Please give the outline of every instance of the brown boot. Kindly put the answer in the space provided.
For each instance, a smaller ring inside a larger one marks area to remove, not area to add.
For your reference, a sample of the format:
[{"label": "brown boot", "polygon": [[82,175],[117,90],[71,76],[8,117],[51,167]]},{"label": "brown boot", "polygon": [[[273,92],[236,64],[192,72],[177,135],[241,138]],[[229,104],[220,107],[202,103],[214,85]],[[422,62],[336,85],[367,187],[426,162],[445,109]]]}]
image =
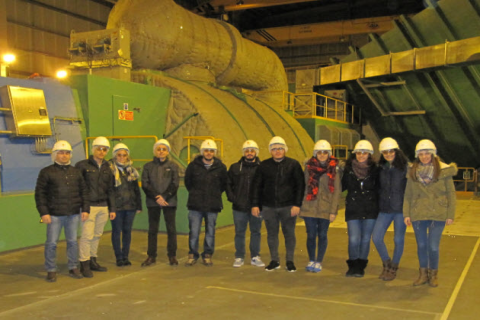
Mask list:
[{"label": "brown boot", "polygon": [[391,260],[389,259],[384,261],[383,262],[383,269],[381,273],[378,278],[384,280],[385,276],[388,272],[388,270],[390,266]]},{"label": "brown boot", "polygon": [[205,254],[203,258],[203,264],[206,266],[213,266],[213,261],[212,263],[211,255],[209,254]]},{"label": "brown boot", "polygon": [[141,265],[142,267],[149,266],[156,263],[156,259],[155,257],[151,257],[149,256]]},{"label": "brown boot", "polygon": [[90,260],[86,260],[88,261],[80,261],[80,272],[82,273],[83,277],[88,278],[92,278],[93,276],[93,274],[90,268]]},{"label": "brown boot", "polygon": [[185,266],[194,266],[196,264],[197,260],[197,258],[196,260],[193,254],[189,254],[188,257],[188,259],[186,263],[185,262]]},{"label": "brown boot", "polygon": [[176,266],[178,265],[178,261],[175,256],[171,256],[173,257],[169,257],[169,264],[172,266]]},{"label": "brown boot", "polygon": [[82,273],[80,272],[78,268],[74,268],[74,269],[69,270],[69,276],[75,279],[82,279],[83,277]]},{"label": "brown boot", "polygon": [[419,268],[419,276],[417,280],[413,283],[413,286],[419,286],[427,283],[429,279],[428,280],[427,268]]},{"label": "brown boot", "polygon": [[385,275],[383,279],[385,281],[391,281],[395,279],[396,277],[396,273],[398,269],[398,264],[394,263],[390,263],[389,267],[387,270]]},{"label": "brown boot", "polygon": [[438,278],[437,280],[438,269],[436,270],[432,269],[428,269],[428,282],[431,287],[437,287],[438,285]]},{"label": "brown boot", "polygon": [[56,282],[57,279],[56,272],[47,272],[47,276],[45,280],[48,282]]}]

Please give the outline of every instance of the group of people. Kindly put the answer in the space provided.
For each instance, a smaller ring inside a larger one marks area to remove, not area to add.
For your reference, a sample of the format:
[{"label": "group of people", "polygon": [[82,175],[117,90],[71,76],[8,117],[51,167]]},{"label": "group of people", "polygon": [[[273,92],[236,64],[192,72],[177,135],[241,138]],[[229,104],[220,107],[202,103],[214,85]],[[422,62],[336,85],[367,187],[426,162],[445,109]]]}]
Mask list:
[{"label": "group of people", "polygon": [[[312,157],[306,160],[303,171],[299,162],[286,156],[288,149],[285,139],[275,136],[269,142],[270,158],[260,162],[258,144],[249,139],[242,145],[242,158],[228,169],[217,156],[217,144],[209,139],[202,142],[199,155],[186,167],[184,182],[188,191],[189,249],[186,266],[194,266],[201,257],[204,265],[212,267],[215,248],[215,229],[217,217],[223,208],[222,195],[225,191],[233,209],[235,256],[233,267],[243,267],[246,254],[246,230],[250,229],[250,263],[271,272],[280,268],[279,245],[279,229],[281,225],[285,241],[286,255],[285,265],[288,272],[295,272],[294,255],[296,244],[295,229],[298,215],[304,220],[307,234],[306,246],[309,258],[306,271],[320,273],[327,246],[329,225],[336,219],[340,194],[346,190],[345,215],[348,231],[348,266],[347,277],[364,277],[372,238],[383,263],[383,269],[379,278],[387,281],[395,279],[403,251],[406,226],[412,224],[415,232],[420,269],[415,286],[429,283],[433,288],[439,284],[437,279],[440,237],[445,226],[453,223],[455,208],[455,192],[453,177],[457,171],[455,164],[448,165],[440,161],[435,145],[429,140],[421,140],[416,147],[415,160],[410,163],[393,138],[382,139],[379,147],[381,154],[378,164],[373,159],[373,146],[368,140],[362,140],[357,143],[349,159],[344,163],[333,156],[330,142],[321,139],[315,144]],[[52,150],[53,164],[40,171],[35,191],[35,200],[43,223],[47,224],[47,240],[45,244],[45,264],[48,282],[56,281],[56,247],[62,228],[65,229],[69,274],[72,278],[93,277],[92,271],[107,271],[97,261],[98,244],[106,223],[110,218],[112,225],[112,244],[118,267],[131,265],[129,258],[132,225],[136,214],[143,211],[138,172],[132,165],[129,148],[121,142],[114,146],[111,161],[104,160],[111,144],[104,136],[93,140],[91,156],[71,167],[72,148],[67,141],[57,141]],[[169,159],[170,145],[166,139],[159,139],[153,146],[154,159],[143,167],[141,187],[145,193],[149,224],[147,258],[141,265],[145,267],[156,263],[158,230],[162,210],[167,230],[167,253],[170,265],[177,265],[177,238],[175,222],[179,181],[179,166]],[[267,241],[271,257],[267,266],[261,259],[260,250],[262,220],[267,230]],[[386,232],[393,221],[395,249],[391,258],[384,241]],[[199,240],[203,219],[205,227],[203,251],[199,254]],[[81,219],[82,232],[77,245],[77,230]],[[80,260],[80,270],[76,267]]]}]

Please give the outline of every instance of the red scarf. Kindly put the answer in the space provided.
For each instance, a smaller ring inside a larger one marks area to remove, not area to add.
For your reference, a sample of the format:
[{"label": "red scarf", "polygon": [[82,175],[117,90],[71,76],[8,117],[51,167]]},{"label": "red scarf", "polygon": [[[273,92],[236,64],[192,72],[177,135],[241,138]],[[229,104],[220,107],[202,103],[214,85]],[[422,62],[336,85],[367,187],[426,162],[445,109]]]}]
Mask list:
[{"label": "red scarf", "polygon": [[309,178],[307,186],[307,192],[306,201],[311,201],[315,200],[319,190],[319,181],[322,175],[326,173],[329,178],[328,185],[330,192],[333,193],[334,191],[334,184],[336,173],[336,167],[338,163],[338,159],[334,157],[330,157],[327,161],[327,167],[322,167],[320,163],[316,157],[312,157],[307,163],[306,167],[309,174]]}]

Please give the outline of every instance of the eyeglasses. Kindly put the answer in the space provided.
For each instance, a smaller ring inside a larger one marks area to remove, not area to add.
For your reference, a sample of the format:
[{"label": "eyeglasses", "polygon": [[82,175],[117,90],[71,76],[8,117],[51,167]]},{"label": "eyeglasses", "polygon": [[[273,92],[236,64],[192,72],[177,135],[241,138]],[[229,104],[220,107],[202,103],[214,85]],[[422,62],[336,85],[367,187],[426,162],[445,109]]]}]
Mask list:
[{"label": "eyeglasses", "polygon": [[275,152],[280,151],[286,150],[283,148],[272,148],[271,151]]},{"label": "eyeglasses", "polygon": [[108,152],[109,148],[107,147],[97,147],[97,150],[104,152]]},{"label": "eyeglasses", "polygon": [[321,150],[322,151],[318,151],[317,154],[318,156],[318,154],[323,155],[328,155],[329,153],[329,151],[325,151]]},{"label": "eyeglasses", "polygon": [[164,148],[160,147],[155,150],[163,152],[165,151],[168,151],[168,148]]},{"label": "eyeglasses", "polygon": [[216,150],[214,149],[204,149],[204,152],[213,153],[215,153]]},{"label": "eyeglasses", "polygon": [[244,152],[247,153],[256,153],[256,150],[252,148],[248,148],[250,149],[245,149]]},{"label": "eyeglasses", "polygon": [[115,156],[120,157],[126,157],[129,155],[127,154],[118,154]]},{"label": "eyeglasses", "polygon": [[356,152],[355,153],[355,154],[360,155],[367,155],[371,153],[367,151],[358,151]]},{"label": "eyeglasses", "polygon": [[390,150],[386,150],[382,151],[382,154],[385,155],[394,154],[395,152],[395,150],[391,149]]}]

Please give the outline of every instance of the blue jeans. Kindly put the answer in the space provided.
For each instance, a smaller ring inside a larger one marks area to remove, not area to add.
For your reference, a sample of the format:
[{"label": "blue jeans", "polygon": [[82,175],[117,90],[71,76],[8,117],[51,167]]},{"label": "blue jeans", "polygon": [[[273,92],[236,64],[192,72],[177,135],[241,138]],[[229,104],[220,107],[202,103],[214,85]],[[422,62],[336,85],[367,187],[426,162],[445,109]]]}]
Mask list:
[{"label": "blue jeans", "polygon": [[119,211],[116,211],[116,216],[114,220],[111,220],[112,230],[111,238],[112,244],[117,261],[128,260],[129,252],[131,241],[131,234],[133,223],[135,216],[135,210],[123,210]]},{"label": "blue jeans", "polygon": [[348,249],[349,259],[352,260],[360,259],[367,260],[368,258],[370,247],[370,241],[373,230],[376,220],[374,219],[365,219],[361,220],[351,220],[347,221],[348,237],[349,238]]},{"label": "blue jeans", "polygon": [[[311,261],[322,262],[327,248],[328,242],[327,233],[329,228],[330,222],[329,220],[320,218],[303,217],[305,223],[307,235],[307,239],[306,244],[310,262]],[[318,236],[318,246],[317,257],[315,260],[315,253],[317,245],[316,242]]]},{"label": "blue jeans", "polygon": [[376,221],[372,236],[372,239],[379,254],[382,260],[385,261],[390,259],[387,248],[384,241],[384,238],[388,228],[393,220],[394,226],[394,249],[392,262],[398,265],[403,254],[406,228],[404,221],[403,213],[380,213]]},{"label": "blue jeans", "polygon": [[45,267],[48,272],[57,272],[56,257],[56,252],[57,244],[63,227],[67,244],[67,250],[68,266],[69,270],[77,268],[78,262],[78,253],[77,232],[79,225],[80,217],[79,213],[74,215],[66,216],[51,216],[51,223],[47,225],[46,234],[47,238],[45,244]]},{"label": "blue jeans", "polygon": [[417,243],[417,251],[420,267],[421,268],[428,268],[436,270],[438,269],[439,259],[439,247],[441,236],[445,226],[445,221],[422,220],[412,222]]},{"label": "blue jeans", "polygon": [[206,254],[213,255],[214,251],[215,243],[215,229],[216,221],[218,213],[208,212],[203,212],[191,210],[190,209],[188,219],[189,217],[189,226],[190,230],[189,235],[189,254],[193,254],[194,258],[198,259],[200,255],[198,251],[199,245],[199,237],[201,229],[202,224],[202,220],[205,219],[205,229],[204,250],[202,254],[201,254],[203,258]]},{"label": "blue jeans", "polygon": [[262,219],[258,217],[253,216],[250,212],[245,212],[233,210],[233,215],[235,227],[235,239],[234,237],[236,253],[235,252],[235,257],[245,259],[245,236],[248,223],[250,226],[250,250],[251,258],[258,256],[260,252],[261,234]]}]

